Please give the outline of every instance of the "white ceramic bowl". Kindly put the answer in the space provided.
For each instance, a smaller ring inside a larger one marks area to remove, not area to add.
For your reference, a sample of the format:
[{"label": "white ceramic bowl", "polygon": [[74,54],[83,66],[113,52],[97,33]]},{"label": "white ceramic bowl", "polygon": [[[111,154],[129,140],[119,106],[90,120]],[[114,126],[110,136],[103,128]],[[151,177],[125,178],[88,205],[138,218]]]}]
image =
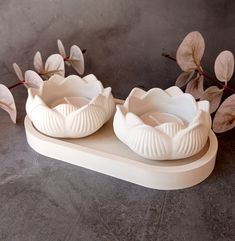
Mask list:
[{"label": "white ceramic bowl", "polygon": [[209,112],[209,101],[202,101],[196,102],[192,95],[183,93],[178,87],[174,86],[165,90],[157,88],[152,89],[146,92],[138,88],[133,89],[123,105],[117,105],[117,109],[114,118],[113,126],[116,136],[131,149],[142,157],[155,160],[166,160],[184,158],[191,156],[199,152],[206,144],[211,126],[211,118]]},{"label": "white ceramic bowl", "polygon": [[103,124],[109,120],[113,113],[115,108],[114,100],[111,91],[110,87],[104,89],[100,81],[93,75],[89,75],[83,78],[73,75],[64,78],[58,75],[53,75],[47,82],[46,80],[39,89],[31,88],[28,89],[28,98],[26,104],[26,110],[27,114],[36,128],[41,132],[49,136],[67,138],[77,138],[84,137],[93,133],[99,129]]}]

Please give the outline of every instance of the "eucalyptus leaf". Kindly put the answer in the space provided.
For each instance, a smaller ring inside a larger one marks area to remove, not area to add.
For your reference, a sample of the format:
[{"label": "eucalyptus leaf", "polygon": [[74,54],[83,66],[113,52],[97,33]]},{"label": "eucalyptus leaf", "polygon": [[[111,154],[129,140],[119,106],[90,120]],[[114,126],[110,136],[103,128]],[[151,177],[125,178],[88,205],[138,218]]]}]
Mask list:
[{"label": "eucalyptus leaf", "polygon": [[16,117],[17,113],[14,99],[9,89],[4,85],[0,84],[0,108],[1,108],[7,112],[10,116],[11,120],[15,123],[16,123]]},{"label": "eucalyptus leaf", "polygon": [[81,50],[78,46],[74,45],[73,45],[70,50],[70,56],[68,61],[77,72],[82,75],[84,72],[84,60],[83,55]]},{"label": "eucalyptus leaf", "polygon": [[223,93],[223,89],[220,89],[216,86],[212,86],[208,88],[207,88],[202,95],[201,100],[208,100],[210,103],[210,113],[211,113],[215,112],[217,108],[218,108],[221,101],[221,100]]},{"label": "eucalyptus leaf", "polygon": [[185,92],[188,93],[189,93],[193,96],[194,96],[195,99],[197,99],[201,98],[204,92],[203,84],[204,80],[204,78],[201,74],[201,76],[198,76],[193,79],[187,84]]},{"label": "eucalyptus leaf", "polygon": [[65,73],[64,61],[62,56],[59,54],[54,54],[50,56],[49,56],[47,60],[46,59],[45,67],[45,71],[44,75],[48,77],[48,78],[54,74],[56,74],[60,75],[64,77]]},{"label": "eucalyptus leaf", "polygon": [[27,88],[36,88],[38,89],[43,84],[43,80],[36,72],[31,70],[27,70],[25,73],[25,83],[24,83]]},{"label": "eucalyptus leaf", "polygon": [[59,51],[59,52],[64,59],[66,65],[69,66],[70,66],[70,64],[67,59],[67,55],[63,44],[61,40],[58,39],[57,42],[58,47]]},{"label": "eucalyptus leaf", "polygon": [[221,133],[229,130],[235,127],[235,94],[229,96],[221,105],[215,115],[213,122],[213,128],[214,132],[219,133]]},{"label": "eucalyptus leaf", "polygon": [[66,52],[63,44],[61,40],[59,39],[58,38],[57,43],[58,48],[60,55],[64,58],[66,58],[67,54],[66,56]]},{"label": "eucalyptus leaf", "polygon": [[217,56],[214,67],[215,73],[216,76],[219,81],[227,83],[231,78],[233,74],[234,70],[234,58],[233,54],[229,51],[228,52],[227,50],[222,52]]},{"label": "eucalyptus leaf", "polygon": [[188,72],[195,70],[199,68],[200,68],[200,62],[204,53],[205,47],[205,43],[204,39],[201,34],[197,31],[193,31],[195,32],[190,32],[184,39],[178,48],[176,55],[176,59],[178,64],[183,71]]},{"label": "eucalyptus leaf", "polygon": [[24,79],[23,74],[19,66],[15,63],[13,63],[13,67],[16,74],[19,80],[22,81]]},{"label": "eucalyptus leaf", "polygon": [[175,83],[175,85],[179,87],[180,88],[184,86],[190,81],[194,74],[194,71],[190,71],[192,72],[182,72],[178,77]]},{"label": "eucalyptus leaf", "polygon": [[44,71],[44,66],[43,61],[41,55],[42,54],[38,51],[39,52],[35,52],[37,53],[35,54],[33,63],[35,70],[39,73],[44,73],[45,69]]}]

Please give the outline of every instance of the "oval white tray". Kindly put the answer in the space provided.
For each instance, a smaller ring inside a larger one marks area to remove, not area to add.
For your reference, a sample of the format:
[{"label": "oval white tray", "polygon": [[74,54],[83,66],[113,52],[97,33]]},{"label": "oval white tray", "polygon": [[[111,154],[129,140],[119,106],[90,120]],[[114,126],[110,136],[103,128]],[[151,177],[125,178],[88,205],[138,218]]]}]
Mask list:
[{"label": "oval white tray", "polygon": [[34,150],[43,155],[105,174],[127,181],[143,186],[155,189],[165,190],[180,189],[190,187],[199,183],[208,177],[214,168],[217,150],[218,146],[217,139],[214,133],[210,131],[208,142],[202,151],[196,155],[186,159],[157,161],[145,159],[132,152],[129,148],[117,139],[113,131],[112,124],[112,119],[107,123],[97,132],[87,137],[79,139],[58,139],[49,137],[36,130],[27,116],[25,118],[25,130],[28,143]]}]

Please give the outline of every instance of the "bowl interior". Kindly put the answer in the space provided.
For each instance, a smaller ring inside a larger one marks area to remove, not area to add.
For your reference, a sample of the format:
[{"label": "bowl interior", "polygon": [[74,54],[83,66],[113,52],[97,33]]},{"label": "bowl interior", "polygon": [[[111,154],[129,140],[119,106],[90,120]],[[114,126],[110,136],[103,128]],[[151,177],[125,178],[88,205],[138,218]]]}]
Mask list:
[{"label": "bowl interior", "polygon": [[184,125],[184,122],[178,117],[174,115],[167,113],[152,111],[148,112],[147,112],[140,116],[140,117],[144,123],[153,127],[154,127],[161,124],[166,123],[177,123],[183,125]]},{"label": "bowl interior", "polygon": [[67,78],[66,81],[57,83],[58,82],[53,81],[49,81],[45,82],[40,91],[39,96],[42,98],[46,105],[52,108],[60,104],[73,104],[77,106],[82,106],[88,103],[94,98],[95,98],[100,94],[103,92],[103,88],[99,81],[89,81],[91,82],[81,79],[79,79]]},{"label": "bowl interior", "polygon": [[[191,122],[195,117],[197,113],[197,106],[194,100],[190,96],[186,95],[175,97],[170,97],[170,98],[165,95],[158,96],[156,95],[149,95],[142,99],[138,98],[134,96],[129,96],[126,105],[129,111],[132,112],[141,118],[142,117],[147,117],[151,112],[155,119],[161,119],[160,122],[164,121],[165,122],[175,122],[187,124]],[[161,113],[160,115],[157,113]]]}]

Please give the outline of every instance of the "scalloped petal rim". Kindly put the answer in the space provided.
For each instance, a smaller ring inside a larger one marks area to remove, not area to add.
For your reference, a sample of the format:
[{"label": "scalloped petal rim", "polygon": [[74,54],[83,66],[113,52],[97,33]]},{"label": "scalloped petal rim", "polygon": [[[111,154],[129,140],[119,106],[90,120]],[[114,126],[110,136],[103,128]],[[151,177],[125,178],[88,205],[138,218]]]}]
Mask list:
[{"label": "scalloped petal rim", "polygon": [[[104,89],[100,81],[93,75],[88,75],[83,78],[73,75],[64,78],[58,75],[54,75],[49,80],[44,82],[42,86],[38,89],[30,88],[28,90],[28,98],[26,104],[26,110],[27,114],[36,128],[43,133],[52,137],[71,138],[77,138],[84,137],[93,133],[99,129],[103,124],[109,120],[113,113],[115,108],[114,100],[111,91],[110,87]],[[77,107],[64,101],[64,97],[82,97],[87,99],[90,101],[81,107]]]},{"label": "scalloped petal rim", "polygon": [[[132,150],[145,158],[156,160],[161,160],[185,158],[193,155],[199,152],[204,146],[206,144],[211,126],[211,118],[209,112],[209,101],[202,101],[196,102],[194,98],[189,94],[183,93],[178,87],[174,86],[164,90],[157,88],[152,89],[147,92],[138,88],[133,89],[123,105],[117,105],[117,109],[114,118],[113,126],[116,136]],[[152,110],[172,114],[181,119],[184,123],[169,122],[157,125],[158,126],[153,127],[144,123],[140,116]]]}]

